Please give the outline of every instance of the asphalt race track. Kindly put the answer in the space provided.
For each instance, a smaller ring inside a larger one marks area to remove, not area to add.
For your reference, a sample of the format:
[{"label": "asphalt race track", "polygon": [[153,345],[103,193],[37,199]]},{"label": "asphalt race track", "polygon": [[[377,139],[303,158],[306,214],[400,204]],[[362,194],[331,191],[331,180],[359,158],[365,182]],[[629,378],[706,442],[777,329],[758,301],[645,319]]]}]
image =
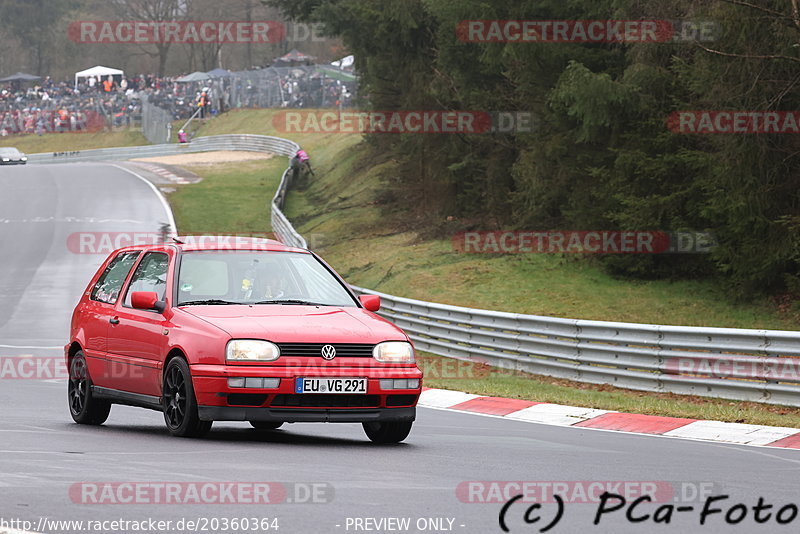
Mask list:
[{"label": "asphalt race track", "polygon": [[[255,518],[277,518],[280,532],[445,532],[482,533],[502,532],[497,518],[506,499],[488,495],[493,502],[463,502],[487,493],[462,491],[470,481],[579,482],[567,485],[563,517],[549,532],[559,533],[624,532],[796,532],[800,517],[785,526],[777,524],[776,511],[799,498],[800,455],[797,451],[707,443],[540,425],[420,408],[417,423],[405,445],[375,446],[368,442],[359,425],[290,424],[275,432],[257,432],[245,424],[216,424],[208,439],[188,440],[169,437],[158,412],[115,406],[106,425],[94,428],[73,425],[67,408],[64,378],[0,378],[0,518],[28,520],[45,532],[90,532],[75,528],[56,529],[40,522],[40,517],[55,520],[179,520]],[[74,232],[124,231],[155,232],[169,219],[160,200],[148,184],[112,165],[61,165],[0,168],[0,356],[5,360],[22,356],[61,358],[73,305],[104,256],[74,253],[66,244]],[[99,482],[182,483],[283,483],[289,492],[279,504],[234,504],[85,504],[78,484]],[[642,481],[671,491],[657,503],[638,507],[636,517],[673,501],[673,490],[683,494],[692,511],[674,512],[670,524],[630,523],[622,510],[603,516],[599,525],[592,525],[598,503],[584,503],[579,490],[595,480],[612,490],[627,482],[642,488]],[[514,533],[538,532],[555,517],[557,505],[549,500],[529,513],[531,525],[523,520],[529,504],[513,503],[507,511],[507,528]],[[704,501],[693,494],[699,489],[708,495],[730,495],[713,506],[725,510],[698,524]],[[723,513],[738,502],[749,506],[739,526],[727,525]],[[761,497],[774,507],[761,513],[771,517],[761,525],[755,522],[753,508]],[[394,522],[379,524],[355,519],[410,518],[410,527],[401,531]],[[208,522],[206,532],[237,532],[223,527]],[[163,532],[198,531],[173,527]],[[105,532],[134,532],[106,527]]]}]

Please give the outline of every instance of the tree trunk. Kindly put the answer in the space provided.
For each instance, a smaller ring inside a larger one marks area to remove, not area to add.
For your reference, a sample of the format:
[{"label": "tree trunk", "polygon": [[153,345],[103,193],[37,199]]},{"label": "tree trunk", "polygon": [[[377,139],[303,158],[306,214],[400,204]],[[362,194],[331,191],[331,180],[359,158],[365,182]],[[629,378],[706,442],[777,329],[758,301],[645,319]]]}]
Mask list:
[{"label": "tree trunk", "polygon": [[167,60],[168,58],[169,46],[158,46],[159,63],[158,74],[159,77],[164,77],[165,73]]},{"label": "tree trunk", "polygon": [[[246,61],[245,70],[249,70],[253,65],[252,48],[252,44],[250,40],[248,40],[246,46]],[[252,14],[253,8],[251,0],[246,0],[245,9],[245,19],[248,23],[252,22]]]}]

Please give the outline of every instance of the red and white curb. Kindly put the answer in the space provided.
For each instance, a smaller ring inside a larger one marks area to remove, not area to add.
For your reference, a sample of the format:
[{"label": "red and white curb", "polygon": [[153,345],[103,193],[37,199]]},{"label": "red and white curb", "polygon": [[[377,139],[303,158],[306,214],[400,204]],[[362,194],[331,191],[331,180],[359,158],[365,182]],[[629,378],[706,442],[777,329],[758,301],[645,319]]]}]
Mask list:
[{"label": "red and white curb", "polygon": [[133,164],[149,172],[156,174],[173,183],[179,185],[183,185],[193,183],[193,182],[177,175],[169,170],[158,165],[144,162],[134,162]]},{"label": "red and white curb", "polygon": [[559,426],[574,427],[660,436],[746,445],[800,449],[800,429],[693,419],[634,414],[498,397],[482,396],[456,391],[428,388],[424,388],[418,403],[422,407],[490,416],[520,421]]}]

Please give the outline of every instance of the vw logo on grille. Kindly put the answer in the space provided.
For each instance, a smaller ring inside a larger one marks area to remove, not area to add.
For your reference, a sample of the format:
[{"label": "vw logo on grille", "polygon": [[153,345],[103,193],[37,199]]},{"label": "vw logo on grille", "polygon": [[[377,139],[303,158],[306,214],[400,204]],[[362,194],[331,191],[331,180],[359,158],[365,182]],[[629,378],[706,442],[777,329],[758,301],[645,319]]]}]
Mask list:
[{"label": "vw logo on grille", "polygon": [[324,360],[333,360],[336,356],[336,350],[334,346],[330,345],[324,345],[321,350],[321,354]]}]

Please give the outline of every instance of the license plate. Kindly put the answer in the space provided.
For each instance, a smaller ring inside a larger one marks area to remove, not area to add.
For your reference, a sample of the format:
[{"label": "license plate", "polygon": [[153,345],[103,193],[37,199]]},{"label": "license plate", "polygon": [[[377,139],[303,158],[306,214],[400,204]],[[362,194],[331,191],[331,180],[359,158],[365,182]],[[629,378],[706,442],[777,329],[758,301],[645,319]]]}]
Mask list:
[{"label": "license plate", "polygon": [[297,378],[296,383],[295,392],[299,394],[334,394],[338,393],[363,394],[367,393],[367,378]]}]

